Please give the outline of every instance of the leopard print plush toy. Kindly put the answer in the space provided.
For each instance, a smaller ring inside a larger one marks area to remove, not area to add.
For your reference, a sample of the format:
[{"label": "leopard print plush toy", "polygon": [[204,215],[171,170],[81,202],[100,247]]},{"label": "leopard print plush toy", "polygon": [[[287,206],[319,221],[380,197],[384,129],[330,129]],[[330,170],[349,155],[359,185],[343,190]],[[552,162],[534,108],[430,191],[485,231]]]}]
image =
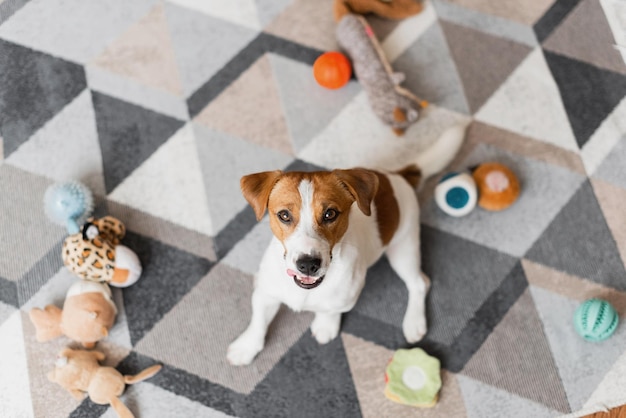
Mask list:
[{"label": "leopard print plush toy", "polygon": [[83,225],[78,233],[68,236],[63,243],[62,256],[65,266],[84,280],[100,282],[107,282],[114,287],[126,287],[136,283],[141,273],[141,264],[136,254],[126,246],[120,245],[120,241],[125,235],[125,228],[123,223],[114,217],[108,216],[98,219],[91,218]]}]

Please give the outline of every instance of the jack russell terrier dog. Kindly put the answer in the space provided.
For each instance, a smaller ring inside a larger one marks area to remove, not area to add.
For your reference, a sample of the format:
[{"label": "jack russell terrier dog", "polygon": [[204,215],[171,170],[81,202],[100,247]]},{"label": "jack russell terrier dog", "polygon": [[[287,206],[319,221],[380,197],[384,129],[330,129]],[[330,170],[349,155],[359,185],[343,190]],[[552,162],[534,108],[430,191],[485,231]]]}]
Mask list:
[{"label": "jack russell terrier dog", "polygon": [[252,301],[252,315],[249,327],[228,347],[227,360],[234,365],[248,365],[263,348],[268,327],[283,302],[294,311],[311,311],[316,313],[311,325],[312,334],[320,344],[328,343],[338,335],[342,314],[353,308],[364,285],[367,269],[385,253],[391,266],[408,288],[408,303],[402,326],[405,338],[410,344],[418,341],[426,334],[425,298],[431,282],[421,270],[420,249],[420,218],[415,189],[422,178],[435,174],[449,164],[461,146],[465,135],[465,126],[457,126],[446,130],[437,141],[416,159],[414,164],[395,172],[383,172],[358,168],[345,170],[310,172],[263,172],[244,176],[241,180],[242,194],[253,208],[258,221],[268,210],[273,237],[262,259],[256,278]]}]

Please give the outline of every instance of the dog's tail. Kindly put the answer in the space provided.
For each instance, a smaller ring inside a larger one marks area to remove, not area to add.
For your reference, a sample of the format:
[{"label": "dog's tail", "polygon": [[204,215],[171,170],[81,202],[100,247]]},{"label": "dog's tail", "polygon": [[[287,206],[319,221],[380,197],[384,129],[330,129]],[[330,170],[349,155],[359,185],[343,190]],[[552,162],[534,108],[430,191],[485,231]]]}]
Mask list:
[{"label": "dog's tail", "polygon": [[414,163],[397,172],[407,180],[413,187],[417,187],[421,182],[421,180],[429,177],[444,169],[454,158],[463,144],[467,127],[467,124],[460,124],[447,129],[441,135],[432,145],[417,156]]},{"label": "dog's tail", "polygon": [[423,177],[427,178],[439,172],[449,165],[457,154],[463,143],[467,127],[467,123],[462,125],[457,125],[447,129],[430,147],[418,155],[415,163],[420,169]]}]

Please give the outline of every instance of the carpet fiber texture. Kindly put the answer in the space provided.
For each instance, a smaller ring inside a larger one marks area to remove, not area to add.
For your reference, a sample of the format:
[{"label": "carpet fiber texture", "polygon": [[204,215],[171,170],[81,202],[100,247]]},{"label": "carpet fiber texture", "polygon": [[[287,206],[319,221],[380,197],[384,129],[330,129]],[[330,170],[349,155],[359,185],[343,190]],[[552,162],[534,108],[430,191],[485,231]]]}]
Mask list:
[{"label": "carpet fiber texture", "polygon": [[[531,1],[427,0],[423,13],[400,22],[368,17],[394,69],[406,73],[405,87],[432,103],[400,139],[375,117],[357,80],[334,92],[319,87],[312,77],[312,63],[322,52],[337,49],[331,0],[0,0],[0,417],[115,417],[110,408],[75,399],[45,378],[66,338],[38,344],[27,311],[62,301],[67,288],[77,280],[62,264],[60,249],[66,232],[47,219],[42,208],[43,191],[53,182],[77,178],[96,194],[96,214],[120,217],[129,231],[123,243],[136,251],[144,267],[142,278],[130,288],[112,290],[120,313],[109,337],[97,346],[107,354],[106,362],[129,374],[158,362],[165,367],[156,377],[129,387],[122,399],[138,417],[550,417],[589,412],[626,402],[626,326],[620,325],[612,338],[600,343],[588,343],[576,334],[572,320],[575,309],[587,298],[603,297],[626,315],[626,71],[601,5],[595,0],[535,0]],[[226,347],[248,324],[254,272],[271,235],[266,218],[258,223],[239,191],[239,177],[252,172],[279,169],[307,170],[357,166],[399,167],[435,139],[446,127],[470,121],[466,142],[449,170],[461,170],[489,160],[506,164],[519,176],[523,192],[514,206],[497,214],[478,209],[462,219],[448,217],[433,204],[434,178],[420,188],[423,266],[433,283],[428,299],[429,332],[418,346],[441,359],[443,388],[436,408],[420,410],[394,404],[384,399],[384,370],[395,349],[406,347],[400,327],[407,300],[404,286],[384,258],[370,269],[363,294],[354,310],[344,316],[340,336],[325,346],[318,345],[309,332],[312,315],[282,309],[270,329],[265,349],[250,367],[235,368],[226,363]]]}]

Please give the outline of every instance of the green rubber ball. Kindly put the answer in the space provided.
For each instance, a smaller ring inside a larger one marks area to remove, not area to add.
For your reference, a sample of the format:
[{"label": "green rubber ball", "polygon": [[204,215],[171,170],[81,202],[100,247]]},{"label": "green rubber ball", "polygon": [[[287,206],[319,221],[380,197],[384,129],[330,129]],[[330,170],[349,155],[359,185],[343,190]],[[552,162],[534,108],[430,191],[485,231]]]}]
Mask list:
[{"label": "green rubber ball", "polygon": [[600,342],[610,337],[617,328],[619,320],[619,316],[613,306],[607,301],[600,299],[589,299],[581,304],[574,314],[574,325],[578,334],[582,336],[585,340],[593,342]]}]

